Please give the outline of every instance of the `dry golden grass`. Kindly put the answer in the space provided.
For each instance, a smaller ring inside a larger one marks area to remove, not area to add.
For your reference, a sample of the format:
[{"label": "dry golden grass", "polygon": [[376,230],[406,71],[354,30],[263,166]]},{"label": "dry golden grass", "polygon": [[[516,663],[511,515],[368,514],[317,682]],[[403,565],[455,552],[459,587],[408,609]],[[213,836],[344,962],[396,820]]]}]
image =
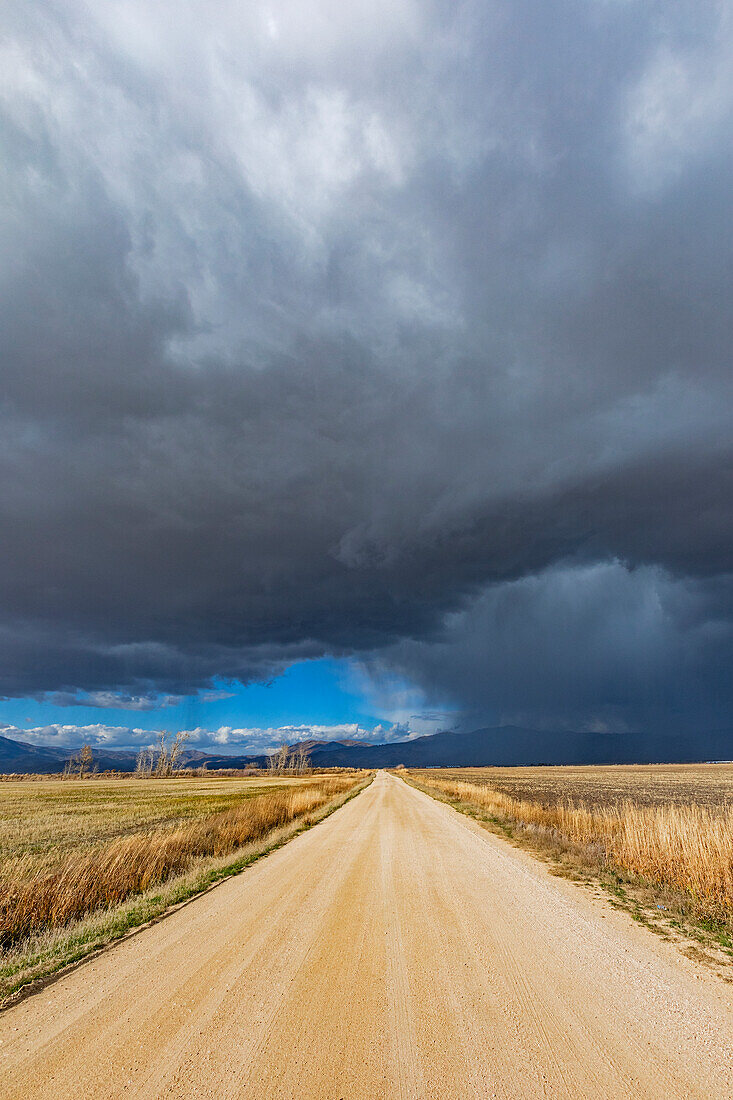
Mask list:
[{"label": "dry golden grass", "polygon": [[[457,778],[457,774],[432,771],[410,773],[419,782],[455,802],[475,807],[491,818],[521,826],[525,830],[574,846],[604,868],[617,869],[686,895],[688,910],[700,919],[719,921],[733,929],[733,806],[729,767],[721,766],[717,776],[710,765],[697,769],[668,769],[659,777],[651,767],[630,769],[517,769],[512,777],[506,768],[495,778],[494,769],[472,770],[468,779]],[[658,780],[660,793],[682,784],[686,798],[649,800],[649,790]],[[495,787],[496,779],[508,786],[521,785],[525,797],[519,798]],[[701,777],[700,801],[695,799],[695,774]],[[637,782],[643,794],[643,801],[634,797]],[[717,799],[710,798],[711,787],[716,787]],[[608,789],[612,783],[615,795],[609,798]],[[534,781],[537,797],[532,796]]]},{"label": "dry golden grass", "polygon": [[59,777],[34,777],[32,781],[14,779],[0,783],[0,880],[8,873],[17,879],[19,859],[34,873],[44,867],[51,871],[68,854],[117,837],[179,824],[239,805],[243,798],[255,797],[272,789],[301,786],[311,780],[298,778],[231,778],[218,776],[177,777],[166,779],[107,778],[99,776],[81,780],[63,780]]},{"label": "dry golden grass", "polygon": [[[193,780],[155,782],[130,780],[123,794],[113,780],[108,785],[49,782],[44,792],[34,783],[25,797],[25,808],[34,807],[38,813],[22,812],[25,792],[14,789],[6,799],[0,835],[4,857],[0,866],[0,947],[6,949],[31,936],[66,925],[97,910],[110,909],[127,899],[188,870],[195,863],[228,855],[297,820],[307,824],[309,817],[355,785],[356,775],[276,782],[267,787],[260,781],[225,781]],[[229,808],[211,813],[211,807],[223,801]]]}]

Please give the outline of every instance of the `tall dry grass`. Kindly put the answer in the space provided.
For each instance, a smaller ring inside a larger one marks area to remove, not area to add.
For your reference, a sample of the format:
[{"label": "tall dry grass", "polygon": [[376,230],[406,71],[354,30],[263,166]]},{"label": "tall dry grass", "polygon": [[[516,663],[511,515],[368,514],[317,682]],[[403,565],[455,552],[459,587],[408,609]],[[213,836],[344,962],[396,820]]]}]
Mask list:
[{"label": "tall dry grass", "polygon": [[309,823],[309,817],[358,782],[355,777],[333,778],[294,788],[278,789],[245,800],[231,809],[171,827],[123,836],[90,850],[72,851],[51,871],[35,866],[31,856],[16,861],[11,878],[6,870],[0,884],[0,947],[5,949],[31,935],[64,925],[97,910],[109,908],[186,870],[197,860],[224,856],[295,820]]},{"label": "tall dry grass", "polygon": [[652,882],[684,892],[697,916],[733,924],[733,805],[709,806],[692,803],[682,804],[638,805],[630,797],[617,804],[593,809],[569,799],[561,804],[548,807],[530,800],[515,798],[485,785],[435,777],[428,780],[423,774],[421,781],[452,800],[472,805],[503,821],[516,822],[527,828],[542,831],[584,849],[592,849],[595,858],[609,868],[618,868]]}]

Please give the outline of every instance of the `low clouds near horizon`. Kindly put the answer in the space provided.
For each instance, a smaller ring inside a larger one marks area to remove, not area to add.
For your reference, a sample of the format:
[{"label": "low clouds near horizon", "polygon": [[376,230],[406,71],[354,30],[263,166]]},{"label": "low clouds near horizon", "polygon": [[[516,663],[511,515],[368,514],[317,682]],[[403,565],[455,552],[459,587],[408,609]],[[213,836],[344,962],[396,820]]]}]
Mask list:
[{"label": "low clouds near horizon", "polygon": [[396,676],[414,685],[428,707],[456,708],[480,721],[617,729],[730,725],[733,642],[733,408],[730,199],[733,182],[733,19],[727,6],[704,0],[668,5],[532,0],[317,3],[188,4],[60,0],[36,6],[7,0],[0,49],[0,334],[2,362],[0,409],[0,695],[108,698],[120,694],[141,710],[152,696],[184,697],[222,680],[267,680],[295,661],[331,654],[356,661],[377,693]]},{"label": "low clouds near horizon", "polygon": [[[305,724],[270,727],[242,727],[222,726],[217,729],[198,727],[184,731],[187,735],[186,748],[224,755],[255,755],[272,752],[284,743],[291,745],[312,739],[321,741],[342,740],[357,740],[367,744],[378,744],[409,739],[417,735],[405,725],[398,724],[388,725],[379,724],[371,728],[364,727],[357,723],[346,722],[334,725]],[[15,725],[0,725],[0,737],[33,745],[75,751],[84,743],[90,744],[93,749],[134,750],[154,746],[159,732],[155,730],[92,723],[84,725],[51,723],[47,725],[23,728]]]}]

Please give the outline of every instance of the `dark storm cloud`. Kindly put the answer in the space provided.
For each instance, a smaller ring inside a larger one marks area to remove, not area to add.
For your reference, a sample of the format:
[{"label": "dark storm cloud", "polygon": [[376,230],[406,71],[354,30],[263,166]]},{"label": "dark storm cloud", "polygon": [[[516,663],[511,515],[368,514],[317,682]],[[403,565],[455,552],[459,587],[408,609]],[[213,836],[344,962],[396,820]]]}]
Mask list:
[{"label": "dark storm cloud", "polygon": [[733,586],[730,582],[675,580],[656,566],[630,571],[617,561],[578,567],[552,567],[546,572],[488,589],[464,611],[449,616],[440,639],[403,641],[371,659],[366,669],[378,699],[389,706],[390,683],[399,672],[431,696],[462,705],[461,726],[513,724],[563,729],[686,731],[693,722],[700,729],[717,729],[729,725],[733,699],[730,669],[733,658]]},{"label": "dark storm cloud", "polygon": [[[733,28],[727,10],[715,4],[568,3],[386,4],[251,5],[11,4],[4,11],[0,319],[2,351],[0,603],[0,692],[186,693],[219,677],[263,678],[301,657],[373,651],[466,708],[593,720],[611,708],[617,722],[633,721],[653,706],[623,669],[641,630],[635,608],[664,592],[694,592],[695,615],[663,617],[655,628],[654,707],[698,714],[720,686],[728,647],[726,586],[716,579],[731,569],[731,145]],[[526,695],[509,689],[531,649],[525,623],[559,621],[576,585],[595,607],[614,606],[619,584],[628,598],[599,650],[587,619],[568,613],[567,652]],[[467,640],[484,673],[478,695],[465,676]],[[490,662],[497,636],[511,668]],[[585,678],[570,675],[573,654],[582,654]]]}]

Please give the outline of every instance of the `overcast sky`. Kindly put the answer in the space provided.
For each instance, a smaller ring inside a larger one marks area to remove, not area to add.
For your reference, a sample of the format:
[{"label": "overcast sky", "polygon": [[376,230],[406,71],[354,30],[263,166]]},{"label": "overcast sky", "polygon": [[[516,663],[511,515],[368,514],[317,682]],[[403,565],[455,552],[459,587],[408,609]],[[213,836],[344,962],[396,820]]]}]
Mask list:
[{"label": "overcast sky", "polygon": [[[732,562],[733,4],[703,0],[251,1],[4,0],[0,41],[0,694],[48,707],[46,725],[78,698],[115,711],[163,706],[229,685],[270,680],[298,660],[337,659],[361,687],[361,713],[418,733],[428,719],[478,725],[511,722],[580,730],[733,726],[733,601]],[[346,692],[339,726],[356,720]]]}]

